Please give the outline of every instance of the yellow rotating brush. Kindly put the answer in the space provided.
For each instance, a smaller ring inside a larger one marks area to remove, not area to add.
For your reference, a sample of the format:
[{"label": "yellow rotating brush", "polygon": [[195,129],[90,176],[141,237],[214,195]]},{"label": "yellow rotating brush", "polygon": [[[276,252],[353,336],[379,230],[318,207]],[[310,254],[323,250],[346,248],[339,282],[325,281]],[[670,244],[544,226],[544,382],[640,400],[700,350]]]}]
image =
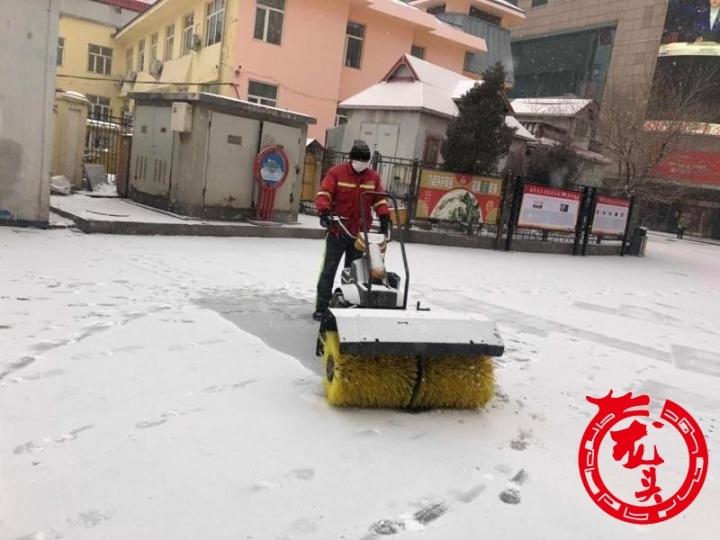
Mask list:
[{"label": "yellow rotating brush", "polygon": [[494,397],[494,379],[492,359],[486,356],[470,357],[413,357],[401,356],[378,357],[355,355],[345,355],[340,352],[340,342],[337,332],[325,332],[323,343],[323,369],[325,374],[324,383],[328,402],[333,406],[348,407],[412,409],[419,410],[437,408],[470,409],[484,407]]}]

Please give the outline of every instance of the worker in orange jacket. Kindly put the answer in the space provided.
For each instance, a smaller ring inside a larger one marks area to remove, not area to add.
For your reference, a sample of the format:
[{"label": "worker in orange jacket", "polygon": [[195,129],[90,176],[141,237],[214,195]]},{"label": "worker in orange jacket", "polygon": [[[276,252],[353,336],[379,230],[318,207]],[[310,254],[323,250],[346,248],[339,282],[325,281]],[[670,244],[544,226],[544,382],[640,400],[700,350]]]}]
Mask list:
[{"label": "worker in orange jacket", "polygon": [[338,225],[331,223],[330,216],[335,215],[341,218],[349,233],[356,236],[362,231],[363,220],[360,212],[361,202],[366,224],[372,224],[372,209],[376,213],[380,221],[381,232],[386,235],[391,225],[387,200],[379,195],[361,197],[361,193],[365,191],[385,193],[378,174],[370,168],[371,153],[368,144],[361,140],[355,140],[350,153],[350,161],[331,168],[323,180],[315,201],[321,225],[328,230],[322,269],[317,288],[316,308],[313,318],[318,321],[322,319],[331,299],[334,280],[341,258],[345,257],[345,268],[349,267],[353,261],[361,257],[362,253],[354,248],[354,238],[346,234]]}]

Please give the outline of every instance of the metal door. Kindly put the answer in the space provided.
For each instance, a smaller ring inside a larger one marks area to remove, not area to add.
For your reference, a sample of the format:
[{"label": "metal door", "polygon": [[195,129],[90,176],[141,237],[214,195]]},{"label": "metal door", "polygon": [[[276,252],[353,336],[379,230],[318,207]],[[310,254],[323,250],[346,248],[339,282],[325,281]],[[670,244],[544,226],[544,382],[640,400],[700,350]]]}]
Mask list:
[{"label": "metal door", "polygon": [[253,169],[255,157],[257,155],[260,121],[219,113],[212,111],[208,159],[206,173],[206,189],[204,203],[206,207],[250,208],[252,198],[254,178]]}]

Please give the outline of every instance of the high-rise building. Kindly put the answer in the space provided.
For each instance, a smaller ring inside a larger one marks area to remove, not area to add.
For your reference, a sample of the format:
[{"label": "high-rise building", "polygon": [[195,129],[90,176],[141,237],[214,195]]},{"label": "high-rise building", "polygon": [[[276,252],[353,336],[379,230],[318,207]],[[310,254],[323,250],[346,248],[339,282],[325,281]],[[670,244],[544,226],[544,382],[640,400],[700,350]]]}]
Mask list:
[{"label": "high-rise building", "polygon": [[515,81],[511,96],[519,98],[562,97],[590,98],[602,105],[608,98],[608,88],[631,88],[647,107],[648,129],[661,129],[663,120],[677,120],[677,111],[669,111],[658,97],[660,85],[672,85],[674,92],[694,91],[699,104],[682,119],[687,127],[679,142],[652,171],[657,180],[684,184],[689,189],[683,205],[653,204],[654,215],[648,225],[672,230],[683,212],[690,221],[692,231],[709,236],[720,237],[720,94],[717,90],[720,79],[701,88],[693,82],[698,74],[720,73],[720,0],[519,0],[517,5],[527,13],[525,23],[512,29],[512,47]]}]

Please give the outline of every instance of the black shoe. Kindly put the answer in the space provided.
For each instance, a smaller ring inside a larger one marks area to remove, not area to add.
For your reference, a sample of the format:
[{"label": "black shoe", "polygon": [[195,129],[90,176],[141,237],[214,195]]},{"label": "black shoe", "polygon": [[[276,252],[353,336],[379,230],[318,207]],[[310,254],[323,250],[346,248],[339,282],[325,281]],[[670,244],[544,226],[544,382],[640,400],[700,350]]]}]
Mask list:
[{"label": "black shoe", "polygon": [[319,322],[323,320],[325,314],[325,310],[316,310],[313,314],[312,316],[313,320],[314,320]]}]

